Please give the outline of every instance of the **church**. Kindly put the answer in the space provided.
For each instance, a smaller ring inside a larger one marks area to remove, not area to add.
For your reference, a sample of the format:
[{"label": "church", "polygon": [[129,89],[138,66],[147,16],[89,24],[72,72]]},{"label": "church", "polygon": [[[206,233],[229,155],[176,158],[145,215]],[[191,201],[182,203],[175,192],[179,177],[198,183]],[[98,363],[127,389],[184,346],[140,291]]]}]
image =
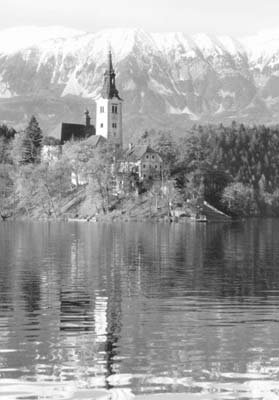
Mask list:
[{"label": "church", "polygon": [[[85,113],[85,124],[66,123],[62,123],[61,128],[61,140],[58,152],[57,145],[53,147],[51,142],[43,147],[43,159],[50,161],[58,159],[61,152],[63,144],[72,140],[77,141],[87,139],[89,144],[96,148],[107,146],[114,151],[115,156],[119,156],[120,169],[124,176],[129,172],[137,173],[140,181],[147,181],[161,178],[163,160],[159,154],[148,145],[135,145],[130,144],[128,149],[123,152],[123,141],[122,110],[123,100],[120,96],[116,86],[115,76],[116,76],[112,61],[112,54],[109,50],[107,57],[107,66],[104,74],[103,85],[100,96],[96,101],[96,120],[95,125],[91,124],[91,120],[88,109]],[[88,182],[85,178],[84,182]]]},{"label": "church", "polygon": [[115,73],[112,62],[112,56],[111,51],[108,52],[107,67],[104,74],[104,80],[100,98],[96,102],[96,126],[92,125],[91,122],[88,110],[85,113],[85,125],[81,124],[62,123],[61,130],[61,145],[70,140],[78,140],[85,139],[91,136],[101,137],[106,139],[107,143],[112,146],[116,150],[123,150],[123,144],[122,113],[122,104],[123,100],[120,96],[116,87],[115,77]]}]

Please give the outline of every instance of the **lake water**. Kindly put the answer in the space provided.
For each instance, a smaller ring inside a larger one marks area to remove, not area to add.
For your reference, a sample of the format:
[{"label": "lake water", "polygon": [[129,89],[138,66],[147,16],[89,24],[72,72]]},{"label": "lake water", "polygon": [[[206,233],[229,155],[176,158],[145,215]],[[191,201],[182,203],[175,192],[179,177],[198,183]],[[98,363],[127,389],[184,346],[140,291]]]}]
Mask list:
[{"label": "lake water", "polygon": [[121,224],[0,222],[0,399],[133,399],[197,399],[279,399],[279,219],[245,221],[223,224],[201,224],[185,223],[171,224],[125,223]]}]

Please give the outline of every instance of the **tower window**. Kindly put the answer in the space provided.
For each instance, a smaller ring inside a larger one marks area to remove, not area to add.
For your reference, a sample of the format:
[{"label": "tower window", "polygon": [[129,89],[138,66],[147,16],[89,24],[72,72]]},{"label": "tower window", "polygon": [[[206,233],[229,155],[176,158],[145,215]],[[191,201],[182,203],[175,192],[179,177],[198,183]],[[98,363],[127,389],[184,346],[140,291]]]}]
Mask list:
[{"label": "tower window", "polygon": [[117,128],[117,123],[112,122],[114,123],[112,123],[112,128]]},{"label": "tower window", "polygon": [[100,113],[104,113],[104,106],[100,106]]},{"label": "tower window", "polygon": [[117,105],[112,105],[112,113],[117,114]]},{"label": "tower window", "polygon": [[102,124],[101,122],[100,127],[103,128],[103,123]]}]

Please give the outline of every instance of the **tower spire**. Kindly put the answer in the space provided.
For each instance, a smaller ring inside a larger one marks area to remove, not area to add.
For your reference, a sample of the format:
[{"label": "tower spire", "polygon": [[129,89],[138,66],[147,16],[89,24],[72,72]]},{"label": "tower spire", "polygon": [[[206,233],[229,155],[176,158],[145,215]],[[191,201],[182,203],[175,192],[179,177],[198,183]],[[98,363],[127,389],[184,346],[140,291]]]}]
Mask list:
[{"label": "tower spire", "polygon": [[115,79],[115,73],[113,68],[112,59],[112,53],[110,47],[109,49],[107,59],[107,68],[104,74],[104,80],[102,92],[102,97],[107,99],[111,99],[114,97],[118,98],[120,101],[121,99],[119,96],[117,88],[116,90]]},{"label": "tower spire", "polygon": [[107,69],[110,73],[114,72],[112,62],[112,57],[111,46],[109,45],[108,53],[108,57],[107,68],[109,69]]},{"label": "tower spire", "polygon": [[122,103],[123,101],[120,97],[115,82],[115,73],[112,60],[112,52],[109,46],[107,50],[106,64],[104,76],[103,87],[101,93],[101,97],[97,100],[96,109],[96,134],[101,135],[107,139],[109,144],[116,149],[121,150],[123,145],[122,113]]}]

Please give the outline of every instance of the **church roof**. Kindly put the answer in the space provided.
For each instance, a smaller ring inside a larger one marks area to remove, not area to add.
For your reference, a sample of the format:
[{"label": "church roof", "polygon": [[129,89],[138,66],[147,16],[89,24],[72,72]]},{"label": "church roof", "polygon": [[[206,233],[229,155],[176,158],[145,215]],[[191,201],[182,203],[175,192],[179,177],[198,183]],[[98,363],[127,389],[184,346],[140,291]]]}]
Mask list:
[{"label": "church roof", "polygon": [[71,140],[77,140],[84,139],[95,134],[95,127],[92,125],[88,126],[81,124],[66,123],[62,123],[61,130],[61,143],[64,144],[64,142]]}]

